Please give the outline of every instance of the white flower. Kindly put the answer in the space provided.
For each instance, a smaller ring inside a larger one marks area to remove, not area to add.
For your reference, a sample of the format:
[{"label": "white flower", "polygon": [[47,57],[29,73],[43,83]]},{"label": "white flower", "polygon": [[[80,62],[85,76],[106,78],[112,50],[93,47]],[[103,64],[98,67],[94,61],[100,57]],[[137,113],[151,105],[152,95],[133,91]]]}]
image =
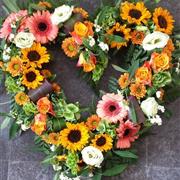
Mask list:
[{"label": "white flower", "polygon": [[9,36],[9,41],[12,42],[14,40],[15,36],[15,35],[11,33]]},{"label": "white flower", "polygon": [[149,119],[149,120],[152,124],[156,124],[160,126],[161,124],[162,126],[162,120],[160,116],[158,115],[156,115],[156,116]]},{"label": "white flower", "polygon": [[142,31],[145,32],[149,31],[148,27],[146,26],[138,25],[140,26],[136,26],[136,30],[138,31]]},{"label": "white flower", "polygon": [[59,177],[60,180],[80,180],[80,178],[78,177],[74,178],[70,178],[68,177],[63,173],[61,173]]},{"label": "white flower", "polygon": [[56,149],[56,146],[54,145],[53,144],[50,148],[53,153]]},{"label": "white flower", "polygon": [[64,22],[68,20],[71,16],[74,8],[73,6],[63,5],[59,7],[55,9],[55,10],[51,17],[52,23],[55,25],[59,25],[59,24]]},{"label": "white flower", "polygon": [[95,44],[96,43],[94,38],[90,36],[89,39],[89,44],[92,48]]},{"label": "white flower", "polygon": [[31,33],[23,32],[19,32],[15,37],[14,42],[17,47],[22,49],[26,48],[30,48],[32,46],[35,39],[34,35]]},{"label": "white flower", "polygon": [[156,97],[159,99],[161,96],[162,92],[161,91],[157,91],[156,93]]},{"label": "white flower", "polygon": [[103,51],[109,51],[109,47],[108,44],[104,43],[105,42],[101,42],[100,41],[99,46]]},{"label": "white flower", "polygon": [[81,153],[82,155],[83,160],[86,164],[91,166],[100,167],[100,166],[104,159],[102,152],[98,149],[92,146],[87,146],[89,147],[85,147],[82,151]]},{"label": "white flower", "polygon": [[157,103],[154,97],[150,97],[146,99],[147,100],[142,101],[141,106],[142,111],[149,117],[153,117],[157,115],[158,111],[159,104]]},{"label": "white flower", "polygon": [[62,170],[62,166],[57,165],[53,165],[53,170],[56,171]]},{"label": "white flower", "polygon": [[154,33],[150,34],[147,35],[144,39],[142,45],[144,49],[145,50],[150,51],[157,48],[164,48],[166,45],[169,39],[169,36],[166,34],[161,32],[155,31]]},{"label": "white flower", "polygon": [[22,131],[26,131],[31,127],[25,124],[21,124],[21,127]]},{"label": "white flower", "polygon": [[18,120],[17,122],[16,120],[16,124],[20,125],[24,122],[22,120]]},{"label": "white flower", "polygon": [[158,110],[160,110],[163,114],[165,111],[165,107],[160,105],[158,106]]},{"label": "white flower", "polygon": [[3,61],[6,62],[10,60],[10,56],[8,54],[4,54],[3,52]]},{"label": "white flower", "polygon": [[10,60],[11,56],[10,57],[11,49],[9,46],[8,48],[6,44],[4,47],[4,50],[2,56],[4,62],[6,62]]}]

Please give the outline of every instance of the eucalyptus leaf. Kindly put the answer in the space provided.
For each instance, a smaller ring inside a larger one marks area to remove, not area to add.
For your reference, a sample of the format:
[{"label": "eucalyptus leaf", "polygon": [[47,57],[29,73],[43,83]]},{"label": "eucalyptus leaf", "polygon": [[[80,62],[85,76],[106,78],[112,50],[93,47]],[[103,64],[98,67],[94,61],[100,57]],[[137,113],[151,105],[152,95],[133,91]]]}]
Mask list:
[{"label": "eucalyptus leaf", "polygon": [[1,122],[0,129],[2,130],[6,128],[6,126],[7,128],[10,123],[12,119],[11,117],[6,117],[2,123]]},{"label": "eucalyptus leaf", "polygon": [[124,69],[119,66],[113,64],[112,66],[116,71],[124,73],[128,72],[128,71]]}]

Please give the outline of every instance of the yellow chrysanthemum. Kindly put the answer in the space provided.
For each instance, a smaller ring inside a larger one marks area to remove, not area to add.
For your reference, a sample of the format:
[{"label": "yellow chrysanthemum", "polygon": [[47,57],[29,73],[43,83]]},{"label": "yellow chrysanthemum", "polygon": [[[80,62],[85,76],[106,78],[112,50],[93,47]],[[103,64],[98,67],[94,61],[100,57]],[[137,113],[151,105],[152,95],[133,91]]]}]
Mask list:
[{"label": "yellow chrysanthemum", "polygon": [[75,41],[74,38],[70,37],[72,38],[67,38],[63,41],[62,46],[62,48],[67,56],[69,57],[73,57],[77,56],[77,55],[79,51],[79,47]]},{"label": "yellow chrysanthemum", "polygon": [[27,94],[26,94],[23,92],[19,92],[17,95],[16,93],[15,100],[18,105],[23,105],[30,101],[30,99]]},{"label": "yellow chrysanthemum", "polygon": [[131,92],[130,93],[131,95],[136,97],[138,99],[145,97],[147,91],[146,90],[146,86],[144,84],[136,83],[135,84],[131,84],[130,89]]},{"label": "yellow chrysanthemum", "polygon": [[118,42],[112,41],[111,44],[111,48],[117,48],[119,49],[123,46],[127,46],[127,43],[131,37],[130,34],[131,29],[130,28],[126,28],[126,25],[121,26],[119,23],[116,23],[116,25],[112,27],[112,28],[107,31],[107,34],[113,35],[111,34],[123,37],[126,41],[124,42]]},{"label": "yellow chrysanthemum", "polygon": [[42,68],[42,64],[47,63],[49,62],[50,58],[50,56],[47,51],[46,47],[41,46],[41,44],[39,43],[34,43],[32,47],[30,48],[23,49],[21,50],[22,54],[22,58],[23,62],[27,63],[27,66],[30,67],[30,66],[35,68],[36,67]]},{"label": "yellow chrysanthemum", "polygon": [[110,138],[112,137],[106,134],[99,134],[97,135],[96,135],[94,139],[92,141],[92,146],[93,146],[102,151],[107,151],[112,149],[113,143],[112,145],[113,141],[112,138]]},{"label": "yellow chrysanthemum", "polygon": [[146,24],[148,19],[152,18],[151,17],[151,13],[148,11],[143,2],[137,2],[136,4],[132,3],[130,3],[126,1],[126,2],[123,3],[121,7],[121,13],[120,17],[121,16],[123,20],[127,20],[129,22],[127,23],[133,24],[137,24],[139,25],[143,23]]},{"label": "yellow chrysanthemum", "polygon": [[173,23],[174,25],[174,21],[173,17],[167,9],[164,9],[160,7],[158,8],[156,8],[153,14],[153,20],[156,26],[156,30],[159,31],[163,32],[167,34],[172,34],[172,32],[174,27]]},{"label": "yellow chrysanthemum", "polygon": [[49,135],[45,136],[42,137],[45,142],[49,144],[57,145],[57,147],[60,143],[60,134],[58,133],[50,133]]},{"label": "yellow chrysanthemum", "polygon": [[60,132],[60,144],[65,148],[71,151],[78,151],[82,150],[84,146],[88,143],[89,136],[87,127],[82,123],[75,124],[67,123],[67,128],[66,128]]},{"label": "yellow chrysanthemum", "polygon": [[129,73],[125,73],[121,75],[118,81],[118,83],[121,88],[121,89],[125,89],[130,83],[129,77]]},{"label": "yellow chrysanthemum", "polygon": [[34,68],[31,67],[31,68],[24,70],[22,80],[22,84],[24,85],[29,89],[34,89],[38,87],[38,86],[42,84],[43,78],[42,74],[41,76],[40,73],[40,72]]},{"label": "yellow chrysanthemum", "polygon": [[7,70],[13,77],[20,75],[22,71],[22,64],[23,66],[21,59],[18,57],[12,57],[10,62],[8,63]]},{"label": "yellow chrysanthemum", "polygon": [[79,14],[85,19],[87,19],[89,16],[88,12],[83,9],[84,8],[77,8],[79,7],[73,9],[73,13],[78,14]]}]

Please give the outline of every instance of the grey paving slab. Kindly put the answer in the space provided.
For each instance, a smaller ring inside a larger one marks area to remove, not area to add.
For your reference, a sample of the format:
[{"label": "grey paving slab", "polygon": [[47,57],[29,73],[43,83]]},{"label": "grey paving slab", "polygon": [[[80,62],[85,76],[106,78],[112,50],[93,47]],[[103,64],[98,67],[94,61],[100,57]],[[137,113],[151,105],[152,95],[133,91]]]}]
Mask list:
[{"label": "grey paving slab", "polygon": [[7,180],[8,176],[8,161],[4,161],[0,160],[0,180]]}]

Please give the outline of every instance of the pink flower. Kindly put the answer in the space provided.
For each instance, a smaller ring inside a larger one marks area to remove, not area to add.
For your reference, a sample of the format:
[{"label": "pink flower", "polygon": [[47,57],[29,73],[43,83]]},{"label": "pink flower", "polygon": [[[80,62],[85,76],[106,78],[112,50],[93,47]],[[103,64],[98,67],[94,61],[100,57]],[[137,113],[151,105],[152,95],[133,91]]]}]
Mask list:
[{"label": "pink flower", "polygon": [[123,149],[126,148],[130,148],[131,146],[131,142],[133,142],[137,139],[138,139],[139,136],[137,134],[140,128],[140,126],[138,125],[133,124],[130,120],[125,121],[127,122],[121,122],[118,129],[116,129],[117,135],[118,137],[117,148]]},{"label": "pink flower", "polygon": [[58,33],[58,26],[53,24],[51,20],[51,14],[47,11],[37,11],[37,13],[34,13],[33,16],[29,17],[28,19],[27,26],[32,34],[35,36],[37,42],[41,43],[42,44],[48,43],[48,41],[52,41],[57,37]]},{"label": "pink flower", "polygon": [[11,13],[6,19],[3,24],[1,29],[0,30],[0,38],[5,38],[6,40],[11,33],[12,33],[12,29],[11,25],[15,25],[17,23],[15,22],[21,21],[21,23],[18,31],[21,32],[19,31],[24,31],[25,26],[24,25],[26,17],[28,14],[27,10],[22,10],[17,13]]},{"label": "pink flower", "polygon": [[116,94],[112,93],[113,94],[107,94],[103,96],[101,101],[98,102],[97,108],[97,112],[98,116],[109,121],[113,123],[117,123],[119,121],[123,120],[128,114],[128,112],[123,102],[123,96],[121,95]]}]

